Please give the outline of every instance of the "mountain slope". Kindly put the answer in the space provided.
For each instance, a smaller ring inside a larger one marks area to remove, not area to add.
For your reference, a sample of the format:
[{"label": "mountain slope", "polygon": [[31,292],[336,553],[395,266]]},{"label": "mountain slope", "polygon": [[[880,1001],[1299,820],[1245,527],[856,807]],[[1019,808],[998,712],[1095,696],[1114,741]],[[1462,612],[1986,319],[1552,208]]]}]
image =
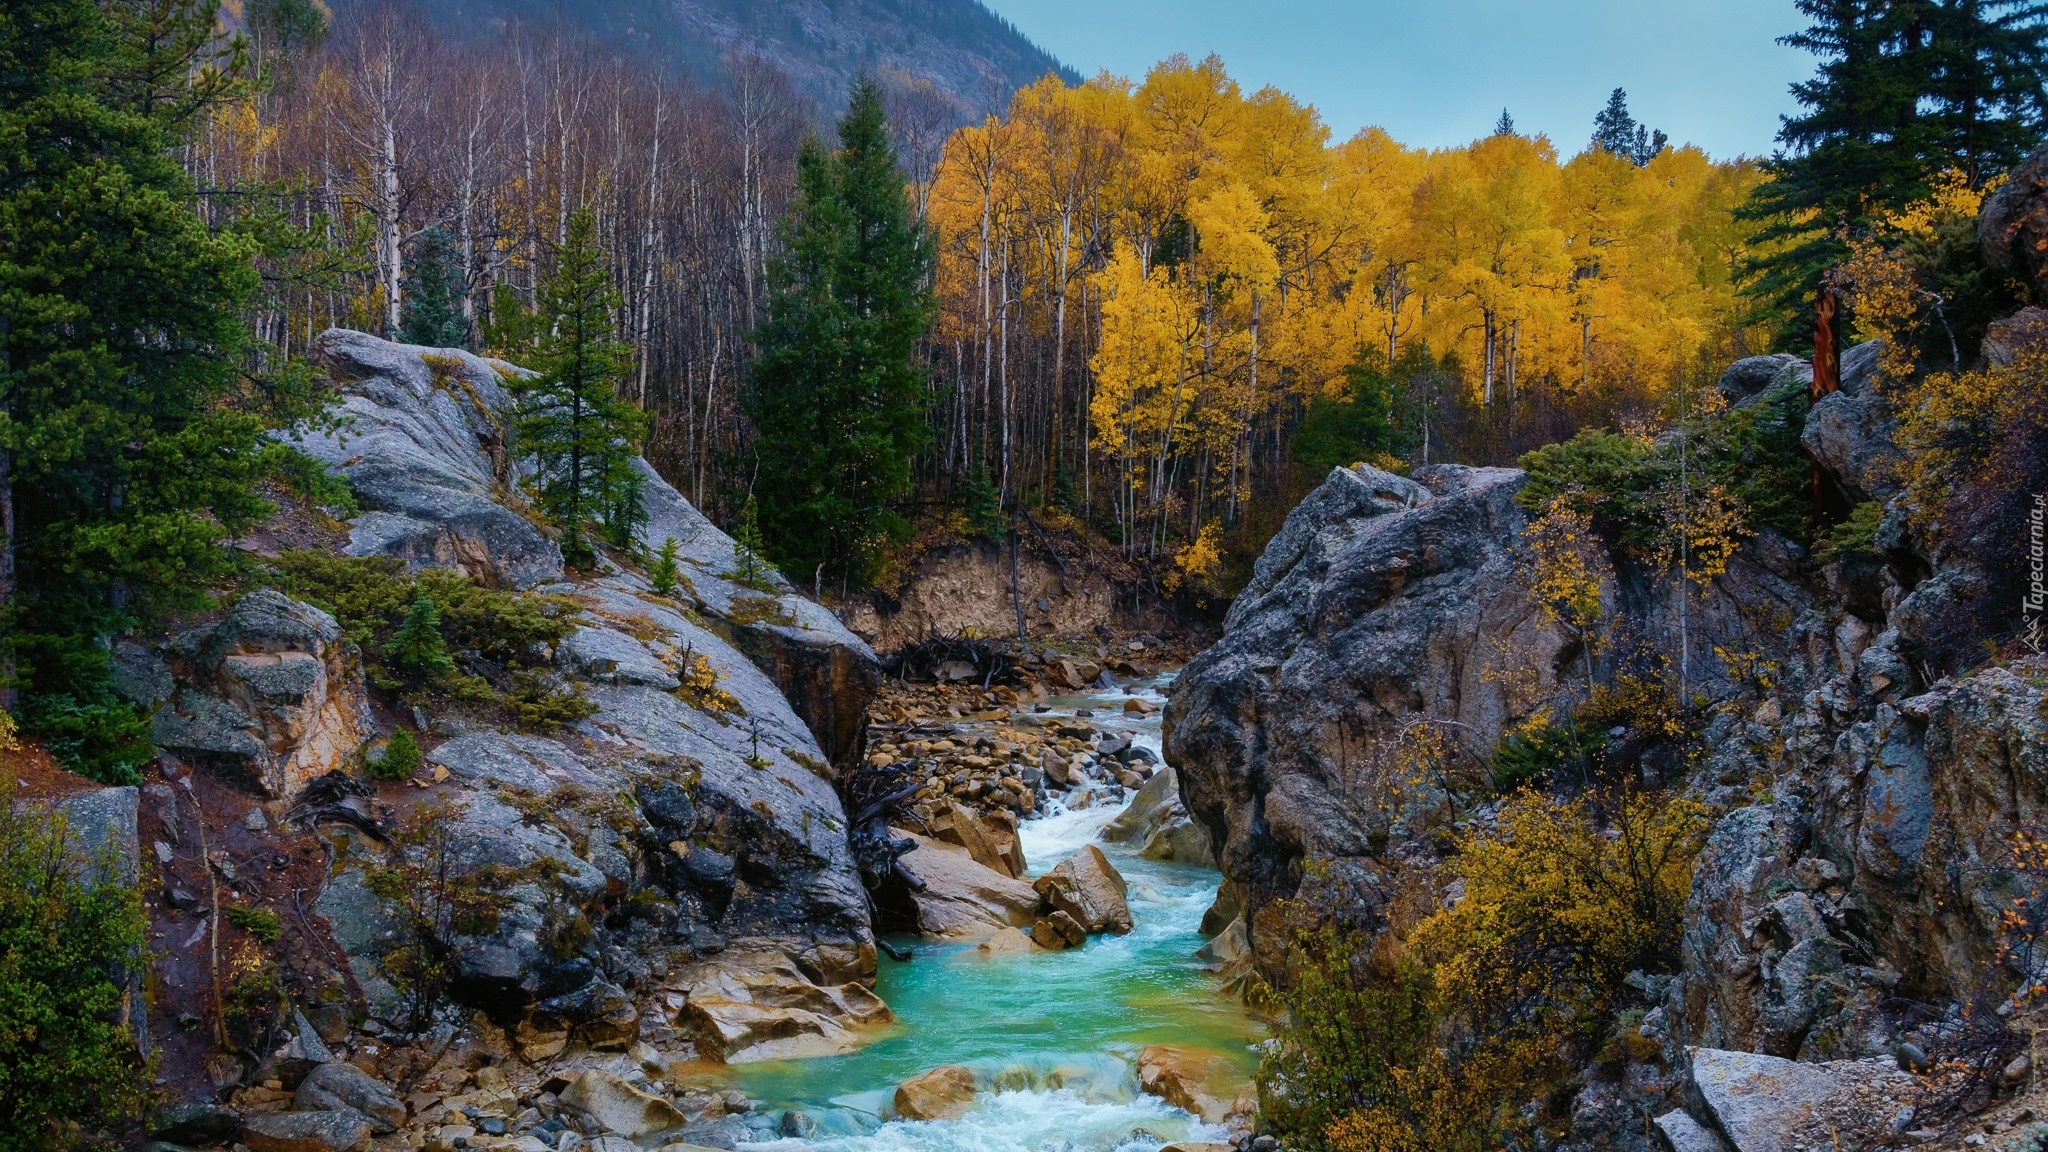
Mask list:
[{"label": "mountain slope", "polygon": [[848,82],[864,67],[880,73],[899,73],[928,82],[953,105],[962,121],[1007,102],[1009,93],[1053,71],[1074,82],[1078,76],[976,0],[595,0],[586,4],[559,4],[544,0],[419,0],[439,24],[452,31],[491,35],[514,22],[545,26],[559,18],[611,45],[634,47],[676,59],[705,81],[714,81],[732,57],[759,56],[784,71],[798,90],[830,108],[841,107]]}]

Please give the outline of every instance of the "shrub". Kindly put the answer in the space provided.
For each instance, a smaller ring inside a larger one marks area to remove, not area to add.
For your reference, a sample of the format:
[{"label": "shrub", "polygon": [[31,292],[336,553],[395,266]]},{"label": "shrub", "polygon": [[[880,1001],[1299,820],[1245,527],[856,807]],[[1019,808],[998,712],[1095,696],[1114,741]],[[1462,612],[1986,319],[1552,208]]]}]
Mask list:
[{"label": "shrub", "polygon": [[140,770],[154,760],[155,750],[149,739],[150,721],[126,703],[109,695],[87,700],[71,694],[36,694],[25,697],[22,704],[27,728],[64,767],[98,783],[110,785],[132,785],[140,782]]},{"label": "shrub", "polygon": [[1495,793],[1505,795],[1549,781],[1568,782],[1583,786],[1593,777],[1607,746],[1607,732],[1591,724],[1570,719],[1561,723],[1545,717],[1540,722],[1510,733],[1496,749],[1489,767]]},{"label": "shrub", "polygon": [[1874,553],[1876,549],[1876,535],[1883,517],[1882,505],[1867,500],[1856,505],[1846,520],[1831,527],[1818,541],[1814,551],[1815,560],[1823,564],[1858,554]]},{"label": "shrub", "polygon": [[1593,798],[1565,801],[1524,793],[1505,803],[1492,830],[1469,834],[1446,874],[1464,888],[1457,902],[1431,914],[1403,939],[1391,928],[1368,955],[1355,940],[1328,932],[1296,934],[1298,983],[1282,996],[1286,1013],[1261,1074],[1262,1089],[1280,1105],[1272,1115],[1295,1143],[1345,1152],[1470,1152],[1524,1144],[1522,1131],[1536,1119],[1512,1110],[1522,1102],[1547,1096],[1566,1072],[1599,1051],[1628,972],[1668,970],[1676,964],[1681,913],[1708,819],[1693,801],[1634,796],[1599,807]]},{"label": "shrub", "polygon": [[282,923],[278,915],[272,910],[250,906],[231,906],[225,912],[229,922],[267,945],[276,943],[281,935]]},{"label": "shrub", "polygon": [[574,686],[560,687],[542,672],[523,672],[515,677],[506,697],[508,705],[520,725],[542,731],[552,731],[593,715],[599,710],[598,705]]},{"label": "shrub", "polygon": [[418,1033],[447,1000],[449,982],[455,972],[455,958],[461,939],[492,933],[508,903],[507,890],[541,877],[539,866],[517,870],[490,863],[466,870],[454,856],[450,834],[453,813],[442,804],[417,807],[393,838],[392,849],[384,862],[369,868],[365,885],[381,902],[394,927],[391,946],[381,958],[383,967],[403,999],[408,1029]]},{"label": "shrub", "polygon": [[30,806],[16,808],[10,780],[0,779],[0,1152],[39,1152],[73,1145],[56,1127],[66,1120],[91,1128],[115,1128],[139,1113],[148,1076],[127,1021],[128,1002],[123,986],[139,964],[146,926],[139,895],[113,878],[112,866],[94,868],[68,845],[64,822]]},{"label": "shrub", "polygon": [[422,763],[422,753],[408,729],[399,726],[387,741],[381,755],[370,762],[371,774],[378,779],[391,780],[408,780],[417,773]]}]

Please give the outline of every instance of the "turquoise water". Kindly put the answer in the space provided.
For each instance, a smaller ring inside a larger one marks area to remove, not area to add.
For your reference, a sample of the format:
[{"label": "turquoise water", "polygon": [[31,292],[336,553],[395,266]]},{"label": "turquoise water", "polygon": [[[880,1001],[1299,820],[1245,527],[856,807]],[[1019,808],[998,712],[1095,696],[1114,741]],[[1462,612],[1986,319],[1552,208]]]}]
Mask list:
[{"label": "turquoise water", "polygon": [[[1223,1130],[1135,1091],[1134,1060],[1140,1047],[1160,1043],[1214,1048],[1252,1066],[1250,1047],[1261,1031],[1217,986],[1193,955],[1204,942],[1197,929],[1220,881],[1214,870],[1142,859],[1128,846],[1100,843],[1127,882],[1135,930],[1123,937],[1099,936],[1077,950],[982,958],[973,945],[896,940],[916,953],[907,964],[882,958],[876,988],[900,1022],[861,1051],[837,1058],[744,1065],[731,1070],[739,1088],[771,1108],[797,1108],[821,1122],[817,1137],[749,1148],[808,1147],[824,1152],[1149,1152],[1176,1140],[1224,1139]],[[882,1122],[898,1082],[945,1063],[972,1066],[984,1090],[969,1114],[951,1122]],[[1119,809],[1108,804],[1027,821],[1021,830],[1028,869],[1036,877],[1091,840]],[[1123,696],[1049,700],[1057,712],[1094,707],[1098,726],[1123,730],[1158,751],[1158,720],[1107,714]],[[1156,682],[1137,691],[1158,702]]]}]

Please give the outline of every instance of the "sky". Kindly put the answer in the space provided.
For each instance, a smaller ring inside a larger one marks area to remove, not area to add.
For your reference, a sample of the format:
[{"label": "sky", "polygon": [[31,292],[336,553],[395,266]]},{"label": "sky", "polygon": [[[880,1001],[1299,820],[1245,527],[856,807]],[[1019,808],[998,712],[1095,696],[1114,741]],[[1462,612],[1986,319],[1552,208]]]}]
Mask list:
[{"label": "sky", "polygon": [[1454,146],[1490,132],[1505,106],[1520,132],[1546,134],[1568,155],[1582,146],[1613,88],[1626,88],[1636,118],[1718,158],[1769,154],[1781,115],[1794,110],[1787,86],[1812,73],[1813,57],[1774,42],[1805,24],[1791,0],[982,0],[1085,78],[1105,69],[1135,80],[1166,55],[1181,52],[1198,59],[1214,51],[1248,92],[1270,84],[1317,108],[1338,139],[1375,123],[1409,146]]}]

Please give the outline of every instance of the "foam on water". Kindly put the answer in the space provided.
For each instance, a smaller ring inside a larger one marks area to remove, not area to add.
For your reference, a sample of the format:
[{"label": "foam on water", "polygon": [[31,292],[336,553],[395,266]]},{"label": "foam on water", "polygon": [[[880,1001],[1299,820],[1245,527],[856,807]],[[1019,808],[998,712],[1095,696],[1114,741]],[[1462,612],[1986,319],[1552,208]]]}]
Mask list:
[{"label": "foam on water", "polygon": [[795,1152],[806,1147],[821,1152],[1155,1152],[1165,1144],[1186,1141],[1221,1141],[1227,1139],[1227,1130],[1204,1122],[1146,1095],[1115,1102],[1097,1101],[1071,1089],[1053,1090],[1012,1090],[981,1095],[971,1110],[956,1120],[927,1122],[891,1121],[866,1134],[740,1145],[747,1152]]}]

